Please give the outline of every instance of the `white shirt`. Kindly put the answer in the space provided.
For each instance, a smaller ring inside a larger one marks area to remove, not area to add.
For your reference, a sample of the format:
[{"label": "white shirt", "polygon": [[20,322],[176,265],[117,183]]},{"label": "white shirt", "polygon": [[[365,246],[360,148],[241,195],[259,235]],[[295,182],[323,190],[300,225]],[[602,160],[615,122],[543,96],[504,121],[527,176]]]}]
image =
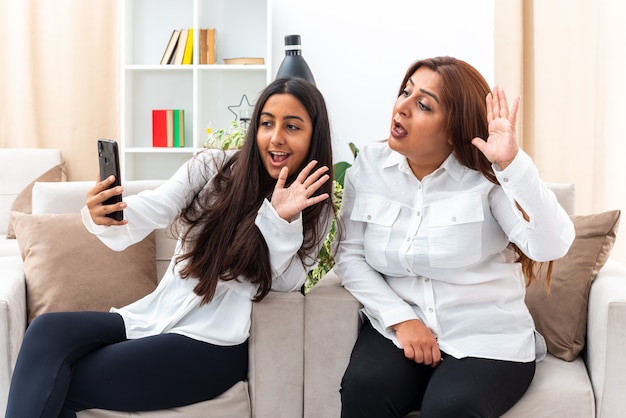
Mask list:
[{"label": "white shirt", "polygon": [[[153,293],[125,307],[110,309],[123,317],[128,338],[136,338],[164,333],[175,333],[218,345],[234,345],[242,343],[248,338],[251,321],[252,298],[256,295],[257,286],[245,281],[219,281],[214,298],[208,303],[201,306],[201,298],[193,290],[198,281],[194,278],[182,279],[179,274],[183,263],[175,265],[174,260],[181,251],[180,240],[166,273]],[[175,173],[172,178],[156,189],[125,197],[126,206],[125,213],[126,225],[109,227],[94,224],[86,207],[82,211],[83,222],[89,231],[97,235],[100,240],[109,247],[119,251],[141,240],[154,230],[168,227],[188,204],[196,192],[210,193],[211,181],[216,171],[216,163],[231,155],[215,150],[199,153]],[[296,254],[303,242],[303,226],[300,214],[289,223],[279,217],[269,201],[265,200],[259,210],[255,222],[268,245],[273,279],[272,290],[283,291],[297,291],[305,281],[307,272],[314,264],[318,252],[310,255],[310,264],[304,264]]]},{"label": "white shirt", "polygon": [[[420,181],[413,175],[405,157],[389,148],[385,142],[365,145],[346,175],[340,218],[346,228],[336,258],[335,269],[347,289],[364,305],[363,312],[379,332],[399,345],[391,325],[411,319],[419,319],[431,329],[437,339],[441,350],[457,358],[469,356],[527,362],[545,354],[545,344],[540,336],[536,353],[533,320],[525,304],[525,283],[520,264],[514,262],[514,252],[507,247],[510,240],[532,259],[542,261],[560,258],[565,255],[574,238],[573,224],[552,193],[542,182],[530,157],[520,149],[514,161],[504,170],[495,172],[502,187],[489,182],[480,172],[462,166],[452,153],[438,169]],[[514,204],[516,200],[531,219],[528,223]]]}]

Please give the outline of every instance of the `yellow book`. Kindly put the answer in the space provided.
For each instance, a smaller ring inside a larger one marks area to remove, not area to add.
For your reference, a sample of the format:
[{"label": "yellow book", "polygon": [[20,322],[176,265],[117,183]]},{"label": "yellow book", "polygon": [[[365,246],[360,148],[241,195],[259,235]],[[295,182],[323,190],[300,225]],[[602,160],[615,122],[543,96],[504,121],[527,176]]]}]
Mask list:
[{"label": "yellow book", "polygon": [[192,64],[193,56],[193,30],[191,27],[189,30],[188,28],[187,41],[185,47],[184,53],[183,60],[182,64]]}]

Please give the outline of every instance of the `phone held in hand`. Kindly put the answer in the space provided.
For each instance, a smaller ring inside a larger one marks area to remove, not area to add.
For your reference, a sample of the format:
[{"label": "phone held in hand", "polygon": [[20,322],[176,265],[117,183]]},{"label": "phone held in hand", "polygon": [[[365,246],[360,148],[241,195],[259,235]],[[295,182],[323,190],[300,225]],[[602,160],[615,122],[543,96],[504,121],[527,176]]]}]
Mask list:
[{"label": "phone held in hand", "polygon": [[[100,138],[102,139],[98,139],[98,153],[100,180],[102,181],[112,175],[115,175],[115,181],[108,187],[111,188],[116,187],[121,185],[121,181],[118,146],[117,142],[113,140]],[[108,205],[118,203],[122,201],[122,195],[116,195],[103,202],[104,205]],[[119,221],[123,220],[123,211],[117,211],[106,215],[106,216]]]}]

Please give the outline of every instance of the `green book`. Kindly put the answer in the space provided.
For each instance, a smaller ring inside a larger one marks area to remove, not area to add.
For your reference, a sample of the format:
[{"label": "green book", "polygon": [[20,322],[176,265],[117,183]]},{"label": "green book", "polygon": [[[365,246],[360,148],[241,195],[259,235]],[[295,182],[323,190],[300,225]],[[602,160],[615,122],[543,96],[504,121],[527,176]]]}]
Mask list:
[{"label": "green book", "polygon": [[184,117],[184,109],[173,109],[173,130],[174,135],[173,146],[176,147],[185,147],[185,140]]}]

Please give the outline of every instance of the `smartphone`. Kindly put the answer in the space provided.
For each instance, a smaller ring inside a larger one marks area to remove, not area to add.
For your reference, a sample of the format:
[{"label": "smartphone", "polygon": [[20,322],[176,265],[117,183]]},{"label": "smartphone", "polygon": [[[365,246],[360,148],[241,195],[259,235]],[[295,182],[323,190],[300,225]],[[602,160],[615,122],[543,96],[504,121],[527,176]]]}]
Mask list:
[{"label": "smartphone", "polygon": [[[118,146],[117,142],[113,140],[100,138],[98,141],[98,154],[100,179],[101,181],[107,178],[111,175],[115,175],[115,181],[108,187],[111,188],[116,187],[121,185],[121,181]],[[122,195],[116,195],[106,200],[103,204],[106,205],[118,203],[122,201]],[[123,220],[123,211],[118,211],[105,215],[119,221]]]}]

